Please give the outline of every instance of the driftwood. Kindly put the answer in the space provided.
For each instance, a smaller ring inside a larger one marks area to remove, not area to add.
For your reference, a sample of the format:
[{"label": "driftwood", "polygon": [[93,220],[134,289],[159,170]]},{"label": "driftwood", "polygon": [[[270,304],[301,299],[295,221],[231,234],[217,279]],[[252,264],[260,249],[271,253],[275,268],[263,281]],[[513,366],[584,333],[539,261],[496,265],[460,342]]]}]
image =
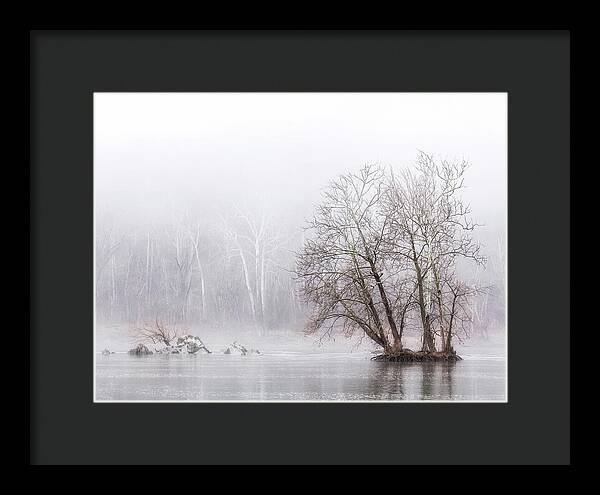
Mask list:
[{"label": "driftwood", "polygon": [[461,360],[463,359],[454,352],[455,351],[446,352],[414,351],[409,349],[403,349],[403,350],[390,354],[380,354],[371,358],[372,361],[385,362],[453,362]]}]

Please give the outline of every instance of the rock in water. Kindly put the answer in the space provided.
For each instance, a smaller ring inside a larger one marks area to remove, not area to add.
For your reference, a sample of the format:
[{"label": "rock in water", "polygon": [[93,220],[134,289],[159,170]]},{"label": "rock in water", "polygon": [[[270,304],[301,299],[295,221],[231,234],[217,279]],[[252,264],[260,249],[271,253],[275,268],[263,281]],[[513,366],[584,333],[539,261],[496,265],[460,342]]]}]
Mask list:
[{"label": "rock in water", "polygon": [[198,337],[191,335],[185,335],[177,338],[177,342],[175,348],[179,349],[180,353],[196,354],[201,351],[203,353],[210,354],[211,352]]},{"label": "rock in water", "polygon": [[223,352],[224,354],[239,355],[247,355],[248,351],[245,347],[238,343],[234,342],[228,346]]},{"label": "rock in water", "polygon": [[210,354],[211,352],[198,337],[188,334],[177,338],[175,344],[166,346],[155,350],[158,354],[192,354],[203,353]]},{"label": "rock in water", "polygon": [[156,353],[161,354],[180,354],[181,349],[169,345],[159,349],[155,349]]},{"label": "rock in water", "polygon": [[257,349],[252,349],[248,350],[247,348],[235,341],[226,348],[223,352],[223,354],[236,355],[240,355],[244,356],[254,354],[261,354]]},{"label": "rock in water", "polygon": [[135,348],[130,350],[128,353],[131,355],[135,355],[139,356],[144,355],[149,355],[153,354],[144,344],[140,343]]}]

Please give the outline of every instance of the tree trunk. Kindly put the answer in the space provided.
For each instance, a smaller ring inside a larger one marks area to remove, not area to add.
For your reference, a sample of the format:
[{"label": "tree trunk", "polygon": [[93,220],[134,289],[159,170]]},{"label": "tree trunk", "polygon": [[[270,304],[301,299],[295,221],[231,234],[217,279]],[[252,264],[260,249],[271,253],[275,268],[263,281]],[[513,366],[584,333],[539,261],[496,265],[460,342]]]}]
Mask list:
[{"label": "tree trunk", "polygon": [[265,251],[263,246],[261,254],[261,265],[260,280],[261,302],[261,308],[262,318],[264,321],[266,310],[266,293],[265,295],[266,290],[265,269]]},{"label": "tree trunk", "polygon": [[422,351],[426,351],[435,352],[435,342],[432,335],[430,325],[430,317],[426,309],[426,306],[424,298],[423,280],[420,267],[417,261],[413,260],[415,266],[418,290],[418,301],[423,329],[423,336]]},{"label": "tree trunk", "polygon": [[452,330],[456,305],[456,301],[457,297],[455,294],[453,298],[452,306],[447,334],[447,337],[444,343],[443,351],[447,353],[452,352]]},{"label": "tree trunk", "polygon": [[245,257],[243,251],[240,246],[239,250],[240,256],[242,263],[243,271],[245,279],[245,283],[246,287],[249,297],[251,305],[251,310],[254,323],[257,321],[256,309],[256,305],[252,287],[250,282],[248,269]]},{"label": "tree trunk", "polygon": [[443,303],[441,290],[439,278],[438,274],[433,265],[432,267],[432,272],[434,277],[434,281],[436,293],[436,297],[438,305],[438,315],[440,320],[439,324],[440,328],[440,333],[443,349],[445,346],[446,338],[446,334],[444,326]]},{"label": "tree trunk", "polygon": [[149,299],[150,291],[150,232],[148,232],[147,234],[147,238],[146,261],[146,276],[145,280],[146,292],[147,299]]},{"label": "tree trunk", "polygon": [[355,255],[353,253],[352,257],[360,289],[364,296],[368,307],[376,327],[377,332],[382,342],[382,345],[387,353],[391,350],[382,324],[375,306],[370,292],[364,279]]},{"label": "tree trunk", "polygon": [[109,311],[110,318],[112,321],[114,307],[116,303],[116,291],[115,268],[115,259],[114,254],[111,258],[111,294],[110,298]]},{"label": "tree trunk", "polygon": [[412,235],[411,238],[412,259],[415,269],[416,279],[418,291],[418,302],[423,329],[422,346],[422,351],[426,351],[435,352],[435,341],[431,332],[430,323],[430,319],[427,306],[425,301],[423,276],[416,249]]},{"label": "tree trunk", "polygon": [[206,318],[206,310],[205,281],[203,267],[199,257],[198,246],[198,239],[192,241],[194,246],[195,256],[199,272],[200,277],[201,295],[201,318],[204,319]]},{"label": "tree trunk", "polygon": [[373,262],[370,262],[371,271],[373,275],[379,290],[380,295],[384,306],[386,315],[394,340],[394,350],[401,350],[402,346],[401,337],[399,333],[395,322],[390,304],[381,279],[379,274]]},{"label": "tree trunk", "polygon": [[255,284],[256,300],[258,315],[261,322],[263,318],[262,311],[263,303],[262,299],[260,275],[260,244],[258,238],[255,238],[254,247],[254,260],[255,278],[254,276]]}]

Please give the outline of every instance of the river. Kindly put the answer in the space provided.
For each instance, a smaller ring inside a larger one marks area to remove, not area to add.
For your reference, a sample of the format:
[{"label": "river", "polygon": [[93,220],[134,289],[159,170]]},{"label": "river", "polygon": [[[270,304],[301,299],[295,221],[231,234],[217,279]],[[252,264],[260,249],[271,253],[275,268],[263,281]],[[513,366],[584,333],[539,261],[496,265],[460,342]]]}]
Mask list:
[{"label": "river", "polygon": [[215,355],[156,355],[137,357],[122,353],[107,355],[96,354],[96,401],[103,401],[393,401],[506,401],[506,362],[504,348],[490,348],[468,348],[460,352],[463,360],[453,364],[439,363],[384,363],[371,361],[369,352],[339,353],[274,352],[253,356]]}]

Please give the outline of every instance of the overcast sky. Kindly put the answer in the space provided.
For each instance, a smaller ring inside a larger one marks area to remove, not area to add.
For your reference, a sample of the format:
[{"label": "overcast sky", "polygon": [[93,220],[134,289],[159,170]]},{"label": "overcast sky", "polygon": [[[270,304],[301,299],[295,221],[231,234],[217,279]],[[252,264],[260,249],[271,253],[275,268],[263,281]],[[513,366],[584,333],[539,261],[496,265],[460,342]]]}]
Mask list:
[{"label": "overcast sky", "polygon": [[338,174],[357,169],[367,162],[398,167],[411,165],[419,149],[444,158],[466,158],[472,163],[466,179],[465,199],[471,203],[474,218],[485,223],[495,231],[503,231],[506,211],[507,127],[507,93],[96,93],[94,97],[94,144],[95,200],[98,208],[110,207],[125,214],[153,216],[169,202],[181,204],[203,202],[218,204],[262,200],[271,208],[281,212],[291,208],[305,210],[317,200],[320,190]]}]

